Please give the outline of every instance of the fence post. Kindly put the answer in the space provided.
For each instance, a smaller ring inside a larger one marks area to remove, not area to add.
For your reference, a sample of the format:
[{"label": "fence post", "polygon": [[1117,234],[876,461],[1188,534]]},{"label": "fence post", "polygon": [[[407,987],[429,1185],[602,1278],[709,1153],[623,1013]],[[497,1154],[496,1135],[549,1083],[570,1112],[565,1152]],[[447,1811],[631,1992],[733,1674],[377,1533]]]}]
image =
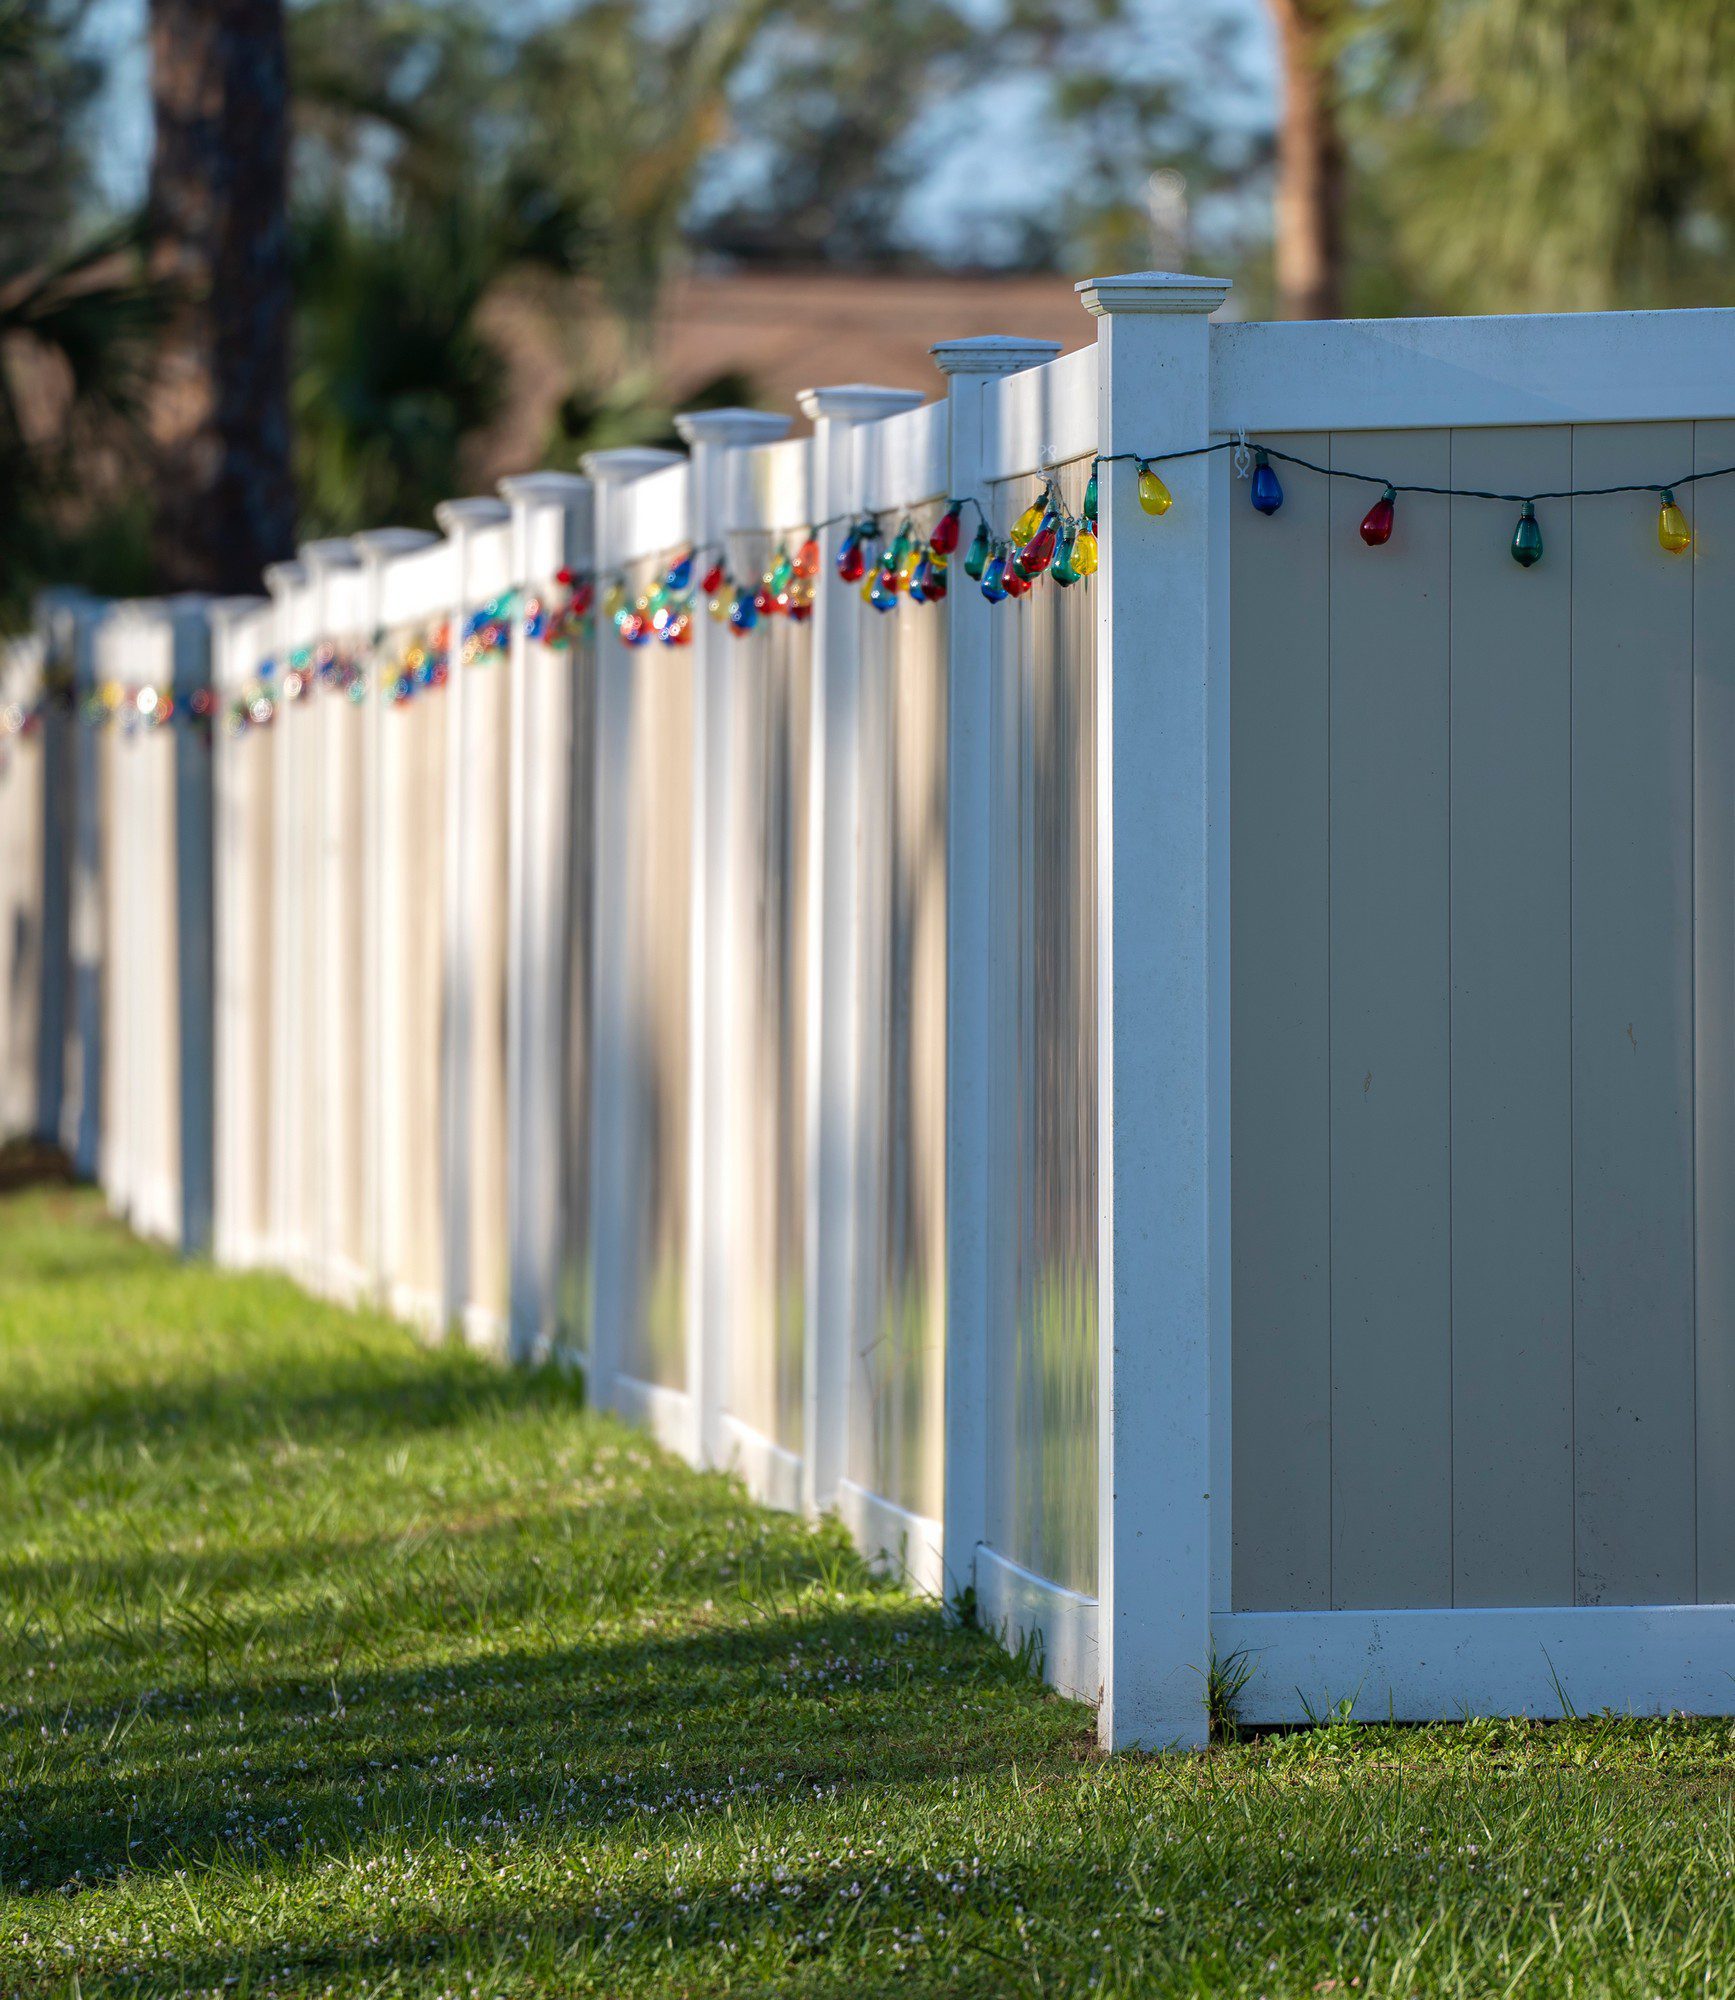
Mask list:
[{"label": "fence post", "polygon": [[101,975],[96,1037],[100,1055],[95,1067],[100,1081],[96,1104],[98,1178],[109,1212],[123,1219],[128,1215],[134,1171],[131,1055],[137,988],[134,936],[139,924],[136,843],[126,837],[132,825],[129,744],[121,721],[119,704],[134,679],[133,658],[137,648],[138,606],[130,600],[114,604],[96,634],[95,671],[103,706],[94,758],[99,799],[95,944]]},{"label": "fence post", "polygon": [[[997,997],[1006,974],[995,958],[993,914],[992,793],[997,691],[990,606],[964,576],[959,560],[947,598],[947,883],[945,1444],[942,1549],[948,1586],[956,1593],[974,1585],[974,1549],[987,1538],[990,1453],[990,1348],[995,1244],[990,1104],[995,1082],[993,1051]],[[1046,363],[1059,353],[1061,344],[1002,335],[939,342],[929,351],[948,379],[948,464],[951,496],[980,496],[987,481],[990,447],[983,389],[987,381]]]},{"label": "fence post", "polygon": [[[1164,467],[1173,510],[1159,522],[1139,510],[1133,463],[1102,466],[1101,570],[1097,579],[1099,1630],[1103,1686],[1098,1729],[1105,1746],[1202,1744],[1206,1739],[1203,1673],[1210,1655],[1210,1363],[1213,1314],[1223,1308],[1215,1251],[1225,1218],[1212,1198],[1214,1156],[1228,1141],[1226,1105],[1217,1101],[1213,1066],[1227,1028],[1227,968],[1218,964],[1218,861],[1227,837],[1228,757],[1213,723],[1209,458],[1195,457]],[[1224,301],[1228,282],[1163,272],[1085,280],[1077,289],[1098,323],[1100,454],[1189,449],[1205,441],[1211,425],[1208,315]]]},{"label": "fence post", "polygon": [[[344,831],[342,777],[347,704],[336,691],[319,686],[316,668],[309,696],[308,734],[312,737],[310,831],[304,862],[310,917],[307,938],[312,971],[315,1024],[336,1024],[349,1018],[343,966],[341,897],[349,890],[334,862],[342,850]],[[314,1180],[319,1191],[313,1216],[312,1266],[317,1289],[326,1296],[343,1296],[348,1288],[339,1282],[345,1166],[338,1156],[346,1121],[341,1095],[345,1088],[344,1066],[328,1055],[316,1063],[308,1079],[310,1123],[315,1145]],[[304,544],[299,552],[314,593],[314,644],[338,638],[333,607],[335,578],[359,567],[359,552],[348,538],[328,538]]]},{"label": "fence post", "polygon": [[211,1249],[214,1199],[214,1166],[212,732],[209,721],[191,711],[193,694],[209,687],[211,676],[211,629],[208,598],[189,596],[170,599],[163,609],[169,624],[174,698],[172,808],[175,891],[172,912],[178,1076],[178,1240],[184,1255],[205,1254]]},{"label": "fence post", "polygon": [[[707,616],[696,619],[692,652],[694,775],[691,884],[690,1037],[692,1071],[688,1174],[687,1361],[700,1463],[722,1462],[721,1406],[736,1320],[731,1279],[734,1251],[730,1201],[729,1080],[738,941],[732,885],[733,812],[730,797],[732,702],[727,648],[736,643],[726,628]],[[778,441],[789,433],[790,417],[741,407],[682,413],[674,423],[690,454],[689,519],[695,549],[726,551],[729,454],[736,449]]]},{"label": "fence post", "polygon": [[[848,592],[822,586],[815,597],[810,765],[806,1028],[807,1205],[804,1266],[804,1505],[813,1514],[833,1506],[847,1459],[848,1398],[854,1335],[853,1292],[857,1197],[858,904],[861,606]],[[821,521],[821,578],[830,579],[843,529],[836,517],[861,506],[863,496],[853,489],[850,433],[856,426],[916,407],[924,400],[918,392],[856,384],[802,390],[798,406],[814,425],[812,504]]]},{"label": "fence post", "polygon": [[365,635],[369,647],[364,710],[363,781],[363,852],[356,858],[362,881],[364,958],[363,965],[363,1127],[369,1170],[366,1182],[363,1263],[367,1286],[376,1304],[391,1310],[386,1187],[388,1174],[386,1070],[394,1021],[385,1004],[386,840],[385,722],[389,695],[384,647],[384,572],[391,559],[430,545],[438,538],[426,530],[389,527],[359,532],[351,540],[365,571]]},{"label": "fence post", "polygon": [[[560,1013],[566,970],[564,923],[569,917],[565,834],[574,663],[529,638],[527,607],[520,601],[512,618],[509,660],[507,1021],[508,1353],[519,1361],[541,1357],[554,1347],[564,1219],[563,1134],[567,1106]],[[512,578],[520,593],[547,595],[557,570],[578,563],[592,536],[589,481],[576,474],[541,471],[503,479],[498,489],[513,511]]]},{"label": "fence post", "polygon": [[42,767],[41,932],[39,968],[34,1135],[46,1144],[60,1142],[66,1093],[67,1010],[71,972],[72,844],[76,806],[77,680],[77,596],[70,592],[51,592],[38,602],[33,612],[42,658]]},{"label": "fence post", "polygon": [[470,612],[469,545],[475,530],[507,521],[510,509],[496,498],[475,497],[442,502],[435,509],[436,521],[454,544],[452,603],[448,621],[445,698],[448,705],[446,746],[441,1071],[441,1156],[442,1278],[439,1310],[441,1326],[465,1325],[471,1290],[472,1188],[472,1049],[475,1026],[469,956],[475,909],[468,803],[468,679],[463,666],[464,624]]},{"label": "fence post", "polygon": [[[590,1188],[591,1295],[586,1383],[593,1406],[613,1407],[627,1313],[634,1309],[635,1219],[630,1207],[634,1162],[624,1149],[634,1143],[629,1108],[633,1038],[628,1017],[630,968],[624,951],[630,908],[630,820],[628,788],[635,725],[633,687],[637,656],[615,642],[599,616],[596,668],[596,730],[595,935],[590,1073],[591,1170]],[[580,468],[593,484],[594,567],[599,605],[608,579],[620,566],[624,547],[623,489],[637,479],[680,461],[680,454],[656,448],[627,447],[584,454]]]},{"label": "fence post", "polygon": [[104,923],[102,757],[103,731],[86,706],[97,689],[98,636],[110,607],[95,600],[84,600],[74,609],[74,689],[77,702],[74,755],[71,901],[69,928],[72,1034],[78,1051],[76,1123],[69,1120],[61,1138],[81,1179],[95,1179],[101,1170],[103,1067]]},{"label": "fence post", "polygon": [[259,1190],[250,1155],[255,1133],[268,1116],[268,1108],[255,1100],[255,1044],[263,995],[254,991],[249,976],[259,957],[251,945],[259,885],[249,877],[260,856],[259,800],[248,796],[243,758],[251,746],[225,723],[224,713],[230,700],[247,684],[257,663],[240,656],[238,634],[243,622],[266,607],[268,599],[240,596],[217,600],[211,607],[212,649],[211,683],[220,700],[212,719],[213,841],[213,975],[214,1167],[213,1254],[219,1263],[235,1266],[256,1262]]},{"label": "fence post", "polygon": [[302,562],[291,560],[267,566],[263,578],[274,605],[273,690],[278,705],[272,725],[272,897],[271,1086],[272,1173],[269,1200],[271,1255],[277,1267],[300,1278],[305,1247],[301,1209],[302,1162],[306,1131],[303,1053],[294,970],[306,949],[303,913],[306,839],[299,783],[303,750],[288,709],[286,689],[294,643],[296,607],[308,579]]}]

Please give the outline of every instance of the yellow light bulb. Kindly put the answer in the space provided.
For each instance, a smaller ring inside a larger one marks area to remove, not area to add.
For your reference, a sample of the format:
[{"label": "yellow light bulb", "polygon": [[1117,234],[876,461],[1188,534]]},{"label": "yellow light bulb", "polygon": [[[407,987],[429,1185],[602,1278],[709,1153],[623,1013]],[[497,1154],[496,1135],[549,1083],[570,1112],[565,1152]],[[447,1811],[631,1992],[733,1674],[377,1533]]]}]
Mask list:
[{"label": "yellow light bulb", "polygon": [[912,546],[906,553],[899,564],[898,577],[901,584],[907,585],[913,576],[922,550],[916,546]]},{"label": "yellow light bulb", "polygon": [[714,595],[709,598],[707,607],[710,617],[715,621],[721,622],[727,619],[730,607],[729,602],[723,595]]},{"label": "yellow light bulb", "polygon": [[1678,553],[1686,551],[1691,545],[1691,529],[1684,514],[1677,504],[1671,491],[1665,490],[1662,495],[1658,524],[1658,538],[1660,546],[1667,552]]},{"label": "yellow light bulb", "polygon": [[1099,560],[1098,540],[1095,534],[1088,529],[1081,529],[1076,536],[1072,553],[1072,565],[1082,577],[1097,572]]},{"label": "yellow light bulb", "polygon": [[1015,545],[1022,547],[1033,538],[1041,524],[1045,510],[1045,500],[1039,500],[1032,503],[1017,519],[1010,531],[1011,539]]},{"label": "yellow light bulb", "polygon": [[612,620],[626,607],[626,594],[623,586],[617,582],[609,586],[604,596],[603,607],[605,617]]},{"label": "yellow light bulb", "polygon": [[1172,503],[1172,496],[1162,479],[1147,465],[1141,465],[1138,475],[1137,491],[1140,507],[1149,515],[1160,516],[1168,511]]},{"label": "yellow light bulb", "polygon": [[862,581],[860,589],[860,596],[864,602],[871,602],[878,573],[878,565],[871,565]]}]

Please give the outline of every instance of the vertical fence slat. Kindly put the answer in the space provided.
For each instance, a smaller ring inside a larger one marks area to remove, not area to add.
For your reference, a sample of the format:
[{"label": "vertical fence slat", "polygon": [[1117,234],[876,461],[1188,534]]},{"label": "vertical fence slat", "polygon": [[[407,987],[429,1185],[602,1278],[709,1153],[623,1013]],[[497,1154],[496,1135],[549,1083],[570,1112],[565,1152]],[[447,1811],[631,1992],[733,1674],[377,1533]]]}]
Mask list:
[{"label": "vertical fence slat", "polygon": [[[1227,491],[1232,581],[1232,751],[1234,778],[1231,978],[1236,1087],[1233,1094],[1232,1600],[1239,1609],[1328,1608],[1331,1602],[1331,1216],[1329,1151],[1331,510],[1329,482],[1302,474],[1289,479],[1283,508],[1269,519],[1251,509],[1244,484],[1231,480]],[[1329,437],[1307,432],[1272,441],[1317,463],[1328,463]]]},{"label": "vertical fence slat", "polygon": [[[259,732],[233,729],[222,712],[213,721],[213,970],[215,1111],[213,1249],[218,1262],[248,1265],[261,1258],[269,1110],[261,1085],[267,1080],[269,957],[262,939],[269,923],[269,783],[269,741]],[[268,599],[237,597],[212,606],[212,681],[224,710],[249,687],[258,668],[257,633],[270,608]]]},{"label": "vertical fence slat", "polygon": [[[1331,948],[1331,1039],[1334,1601],[1339,1608],[1451,1602],[1448,922],[1449,504],[1438,496],[1403,495],[1400,533],[1377,551],[1361,544],[1357,525],[1379,488],[1337,478],[1331,484]],[[1333,441],[1332,464],[1372,465],[1398,478],[1444,485],[1451,469],[1446,434],[1370,433]]]},{"label": "vertical fence slat", "polygon": [[[591,1307],[587,1386],[595,1404],[617,1408],[628,1324],[638,1305],[637,1137],[634,1104],[636,1066],[632,968],[627,947],[632,910],[630,781],[635,762],[634,655],[602,629],[596,661],[596,896],[591,1058]],[[599,600],[626,553],[626,490],[633,481],[680,461],[677,454],[648,447],[587,453],[580,463],[594,490],[595,569]]]},{"label": "vertical fence slat", "polygon": [[353,860],[361,902],[363,945],[361,1013],[352,1027],[364,1050],[362,1099],[359,1110],[370,1168],[364,1192],[362,1269],[369,1295],[389,1309],[403,1311],[403,1296],[393,1294],[401,1282],[404,1233],[398,1216],[404,1197],[400,1176],[402,1123],[393,1078],[402,1059],[404,958],[402,950],[404,883],[399,850],[401,741],[387,741],[395,724],[387,678],[397,664],[389,659],[385,609],[388,564],[436,543],[429,531],[390,527],[361,532],[352,539],[367,574],[364,594],[367,692],[362,720],[362,816],[359,852]]},{"label": "vertical fence slat", "polygon": [[[945,603],[948,695],[946,795],[947,936],[946,1107],[946,1336],[942,1552],[948,1591],[973,1589],[975,1548],[986,1539],[989,1483],[989,1348],[992,1326],[995,1171],[991,1129],[996,985],[1007,972],[995,950],[993,884],[994,693],[992,609],[963,573],[961,547]],[[930,351],[948,386],[948,492],[954,496],[980,493],[987,478],[984,382],[1045,363],[1059,352],[1059,343],[988,336],[940,343]],[[960,538],[966,546],[975,524],[966,519]]]},{"label": "vertical fence slat", "polygon": [[541,472],[502,480],[499,491],[513,511],[513,575],[520,593],[509,658],[507,1081],[508,1350],[517,1359],[539,1358],[555,1346],[563,1203],[561,1124],[566,1098],[559,1006],[565,983],[560,927],[572,921],[566,869],[574,659],[529,638],[526,613],[528,596],[548,597],[555,570],[587,560],[592,534],[589,481],[575,474]]},{"label": "vertical fence slat", "polygon": [[70,1036],[77,1053],[77,1107],[62,1131],[78,1175],[96,1180],[102,1166],[103,1038],[103,993],[107,972],[104,949],[105,905],[103,747],[107,732],[89,715],[87,705],[97,692],[99,635],[110,608],[86,601],[74,612],[74,691],[79,704],[73,770],[75,792],[69,949],[71,958]]},{"label": "vertical fence slat", "polygon": [[[856,1095],[857,852],[860,736],[861,606],[848,592],[822,587],[815,601],[808,882],[807,1074],[807,1210],[805,1259],[804,1462],[807,1507],[815,1512],[833,1505],[844,1466],[849,1363],[853,1336]],[[814,428],[814,504],[824,520],[863,506],[866,498],[852,483],[849,435],[854,426],[920,405],[921,395],[872,385],[804,389],[798,402]],[[843,532],[835,523],[822,535],[820,576],[830,582]]]},{"label": "vertical fence slat", "polygon": [[447,706],[441,1058],[441,1167],[442,1267],[440,1314],[442,1325],[470,1327],[475,1273],[473,1208],[478,1198],[475,1069],[477,1036],[485,1030],[478,1018],[474,956],[480,939],[483,887],[478,868],[488,850],[487,832],[478,822],[477,746],[472,740],[478,696],[463,662],[464,624],[477,605],[471,569],[475,534],[508,521],[510,509],[499,499],[479,497],[440,503],[435,519],[455,544],[444,695]]},{"label": "vertical fence slat", "polygon": [[[700,616],[689,651],[693,693],[693,761],[689,1036],[692,1066],[689,1088],[687,1376],[700,1461],[711,1465],[722,1459],[721,1419],[729,1340],[742,1321],[732,1309],[730,1195],[725,1178],[733,1150],[728,1129],[731,1014],[725,1000],[737,984],[735,924],[729,865],[733,819],[729,773],[732,720],[731,676],[724,648],[739,645],[724,626]],[[689,517],[692,540],[699,549],[723,548],[730,528],[728,462],[731,452],[782,439],[791,421],[773,412],[727,408],[683,413],[676,418],[676,430],[690,450]]]},{"label": "vertical fence slat", "polygon": [[[1693,1367],[1692,838],[1692,566],[1664,559],[1656,543],[1656,505],[1638,493],[1538,507],[1550,549],[1572,554],[1573,1025],[1576,1543],[1577,1597],[1583,1603],[1689,1603],[1695,1595]],[[1578,426],[1573,437],[1573,484],[1590,487],[1646,479],[1692,458],[1691,431],[1681,425]]]},{"label": "vertical fence slat", "polygon": [[191,713],[191,698],[211,680],[211,632],[207,599],[177,600],[173,619],[172,658],[177,717],[174,728],[173,815],[175,898],[171,918],[178,1053],[175,1158],[179,1242],[185,1254],[206,1254],[211,1248],[214,1200],[214,1094],[212,778],[212,729]]},{"label": "vertical fence slat", "polygon": [[[1450,964],[1451,1024],[1452,1600],[1459,1606],[1572,1602],[1571,825],[1571,549],[1559,544],[1539,568],[1526,572],[1509,557],[1512,510],[1472,498],[1451,502]],[[1562,428],[1454,432],[1451,483],[1499,491],[1571,484],[1571,435]]]},{"label": "vertical fence slat", "polygon": [[[65,1108],[71,961],[72,856],[78,723],[76,708],[69,709],[51,689],[42,724],[40,946],[36,1040],[34,1134],[41,1142],[56,1143],[60,1138]],[[57,688],[68,679],[76,679],[77,599],[59,598],[36,608],[36,627],[45,674]]]}]

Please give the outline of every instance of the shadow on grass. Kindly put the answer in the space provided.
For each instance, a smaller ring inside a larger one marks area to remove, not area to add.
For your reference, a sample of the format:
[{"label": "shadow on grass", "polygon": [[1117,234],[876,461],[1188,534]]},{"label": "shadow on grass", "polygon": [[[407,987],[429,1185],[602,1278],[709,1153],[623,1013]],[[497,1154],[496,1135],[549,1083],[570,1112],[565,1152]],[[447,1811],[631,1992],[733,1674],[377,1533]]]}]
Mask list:
[{"label": "shadow on grass", "polygon": [[59,1149],[34,1140],[16,1140],[0,1144],[0,1199],[42,1187],[69,1187],[77,1185],[70,1162]]},{"label": "shadow on grass", "polygon": [[[28,1409],[0,1409],[0,1448],[26,1455],[62,1449],[69,1438],[100,1433],[107,1446],[154,1448],[168,1436],[184,1445],[195,1431],[202,1447],[231,1446],[281,1436],[343,1442],[360,1436],[388,1445],[393,1439],[553,1404],[574,1411],[585,1405],[581,1380],[574,1372],[553,1366],[505,1369],[455,1346],[419,1349],[401,1328],[392,1327],[389,1342],[348,1358],[320,1357],[311,1383],[309,1365],[291,1356],[276,1364],[248,1354],[232,1367],[170,1382],[86,1381],[58,1393],[34,1388]],[[300,1299],[286,1288],[286,1295],[304,1315],[327,1309]]]},{"label": "shadow on grass", "polygon": [[[623,1840],[642,1840],[659,1821],[716,1818],[748,1806],[853,1788],[932,1785],[1004,1764],[1016,1729],[1028,1745],[1029,1705],[1018,1701],[965,1719],[964,1695],[1020,1683],[1020,1669],[995,1647],[945,1629],[938,1611],[889,1597],[886,1602],[764,1611],[751,1622],[665,1637],[625,1638],[407,1670],[221,1685],[210,1694],[141,1695],[133,1707],[53,1717],[64,1769],[12,1787],[0,1836],[0,1879],[35,1891],[93,1886],[120,1873],[301,1858],[439,1839],[458,1849],[518,1828],[525,1836],[620,1827]],[[43,1710],[14,1711],[0,1725],[0,1743],[17,1755],[44,1727]],[[934,1679],[937,1648],[950,1671],[913,1724],[911,1686]]]}]

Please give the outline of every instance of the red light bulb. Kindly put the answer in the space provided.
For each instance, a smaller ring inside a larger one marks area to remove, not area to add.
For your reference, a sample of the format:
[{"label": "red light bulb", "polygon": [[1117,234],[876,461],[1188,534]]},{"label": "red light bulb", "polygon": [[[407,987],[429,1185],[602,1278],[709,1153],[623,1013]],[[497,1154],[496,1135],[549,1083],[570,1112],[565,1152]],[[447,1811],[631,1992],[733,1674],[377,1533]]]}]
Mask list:
[{"label": "red light bulb", "polygon": [[936,554],[949,555],[957,549],[960,539],[962,506],[954,504],[948,507],[936,524],[930,539],[930,547]]},{"label": "red light bulb", "polygon": [[701,591],[707,595],[714,595],[720,590],[725,580],[725,570],[722,561],[713,561],[701,579]]},{"label": "red light bulb", "polygon": [[1395,493],[1393,487],[1387,486],[1381,496],[1370,508],[1360,523],[1359,531],[1364,543],[1371,547],[1383,546],[1389,541],[1395,522]]}]

